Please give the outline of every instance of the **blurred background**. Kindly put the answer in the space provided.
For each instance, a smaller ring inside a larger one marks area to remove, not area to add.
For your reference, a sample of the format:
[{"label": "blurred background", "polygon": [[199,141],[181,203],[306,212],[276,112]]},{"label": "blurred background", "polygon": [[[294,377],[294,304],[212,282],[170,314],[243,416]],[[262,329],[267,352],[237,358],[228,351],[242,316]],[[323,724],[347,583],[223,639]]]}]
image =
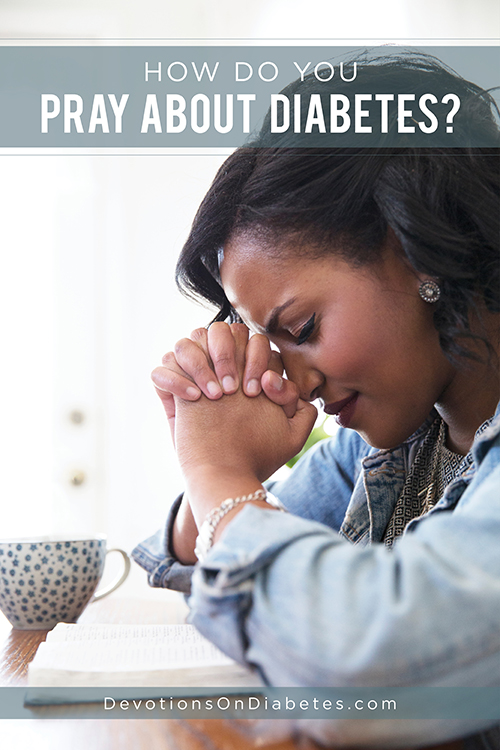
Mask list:
[{"label": "blurred background", "polygon": [[[183,299],[175,288],[172,272],[196,209],[226,153],[199,154],[144,152],[117,154],[0,152],[1,246],[0,300],[2,335],[2,365],[0,373],[2,537],[104,530],[112,543],[128,549],[163,523],[169,505],[183,487],[162,409],[148,375],[178,338],[210,320],[210,312]],[[497,0],[386,0],[380,3],[359,0],[352,6],[333,0],[319,0],[308,6],[298,0],[253,0],[252,4],[229,0],[147,0],[125,3],[113,0],[0,0],[0,43],[12,44],[91,40],[100,45],[112,40],[180,40],[184,43],[219,43],[228,40],[292,43],[297,40],[367,45],[378,43],[493,43],[500,30],[500,7]]]}]

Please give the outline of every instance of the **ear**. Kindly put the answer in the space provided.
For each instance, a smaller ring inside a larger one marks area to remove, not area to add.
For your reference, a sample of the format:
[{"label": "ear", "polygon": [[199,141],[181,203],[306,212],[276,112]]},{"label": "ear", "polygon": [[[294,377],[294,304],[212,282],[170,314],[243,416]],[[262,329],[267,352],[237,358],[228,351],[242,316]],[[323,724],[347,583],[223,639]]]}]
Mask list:
[{"label": "ear", "polygon": [[415,270],[405,254],[401,243],[394,229],[388,225],[385,241],[385,245],[386,249],[393,252],[398,256],[415,278],[415,290],[423,300],[427,303],[433,304],[439,300],[441,296],[441,288],[438,280]]}]

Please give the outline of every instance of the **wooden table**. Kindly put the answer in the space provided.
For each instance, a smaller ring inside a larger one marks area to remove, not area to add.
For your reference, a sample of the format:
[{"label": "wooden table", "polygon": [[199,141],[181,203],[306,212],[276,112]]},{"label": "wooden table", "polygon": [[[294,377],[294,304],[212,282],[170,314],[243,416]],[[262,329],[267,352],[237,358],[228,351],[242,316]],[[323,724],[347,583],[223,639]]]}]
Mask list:
[{"label": "wooden table", "polygon": [[[318,750],[318,745],[304,737],[280,736],[280,721],[265,722],[271,731],[263,735],[266,727],[251,721],[144,719],[128,720],[115,719],[111,720],[81,719],[48,719],[6,720],[0,721],[0,747],[22,750],[106,750],[258,750]],[[158,591],[143,599],[123,595],[126,585],[121,590],[89,606],[80,619],[82,623],[153,623],[184,622],[186,607],[182,598],[172,592]],[[27,681],[27,668],[39,644],[46,639],[46,631],[18,631],[11,629],[9,624],[0,612],[0,686],[25,686]],[[462,750],[463,742],[455,742],[437,746],[433,750]]]}]

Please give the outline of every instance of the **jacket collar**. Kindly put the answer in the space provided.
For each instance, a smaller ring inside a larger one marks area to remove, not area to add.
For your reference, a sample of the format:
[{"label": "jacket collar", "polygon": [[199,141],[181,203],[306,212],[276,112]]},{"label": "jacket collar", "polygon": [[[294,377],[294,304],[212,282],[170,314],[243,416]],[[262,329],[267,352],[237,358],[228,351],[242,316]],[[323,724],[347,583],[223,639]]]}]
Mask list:
[{"label": "jacket collar", "polygon": [[[391,517],[398,498],[402,490],[408,468],[423,438],[438,415],[434,408],[423,424],[405,441],[394,449],[375,449],[362,460],[363,469],[354,488],[340,532],[342,536],[355,543],[366,544],[381,539]],[[499,402],[493,421],[474,441],[472,448],[475,466],[467,472],[467,480],[470,480],[494,441],[500,433],[500,404]]]}]

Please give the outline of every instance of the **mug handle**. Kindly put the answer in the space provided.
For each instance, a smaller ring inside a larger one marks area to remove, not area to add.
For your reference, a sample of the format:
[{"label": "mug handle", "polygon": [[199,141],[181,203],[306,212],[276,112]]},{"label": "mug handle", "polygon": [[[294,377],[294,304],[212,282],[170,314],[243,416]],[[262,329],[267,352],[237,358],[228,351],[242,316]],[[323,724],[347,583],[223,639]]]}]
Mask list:
[{"label": "mug handle", "polygon": [[103,589],[96,592],[90,602],[94,602],[105,597],[114,591],[126,580],[131,568],[131,563],[128,555],[124,550],[117,548],[114,548],[107,550],[106,555],[112,552],[117,552],[121,554],[124,562],[124,569],[122,573],[118,578]]}]

